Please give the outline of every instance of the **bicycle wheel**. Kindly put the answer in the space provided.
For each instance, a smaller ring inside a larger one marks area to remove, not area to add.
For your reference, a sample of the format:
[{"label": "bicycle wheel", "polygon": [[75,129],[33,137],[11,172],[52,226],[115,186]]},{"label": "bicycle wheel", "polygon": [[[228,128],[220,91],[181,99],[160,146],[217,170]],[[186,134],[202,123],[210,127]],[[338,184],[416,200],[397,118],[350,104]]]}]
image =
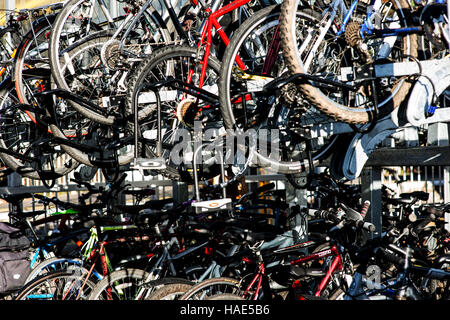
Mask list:
[{"label": "bicycle wheel", "polygon": [[[307,159],[305,141],[298,141],[299,136],[294,130],[300,127],[306,127],[308,119],[318,120],[317,113],[310,110],[305,113],[305,105],[288,104],[276,91],[262,91],[263,85],[286,72],[286,66],[282,56],[279,52],[279,38],[278,33],[280,10],[280,5],[265,8],[252,15],[238,30],[226,49],[222,65],[219,86],[220,107],[226,128],[255,129],[271,129],[284,130],[278,135],[286,137],[280,143],[280,156],[275,160],[280,164],[291,164]],[[335,139],[331,137],[328,139],[320,138],[312,140],[311,147],[313,153],[312,160],[318,160],[324,157],[333,145]],[[311,20],[311,10],[298,10],[296,16],[298,22]],[[246,65],[246,70],[240,70],[235,62],[238,55]],[[268,136],[268,141],[276,141]]]},{"label": "bicycle wheel", "polygon": [[[136,61],[123,61],[118,48],[118,40],[111,40],[114,31],[98,31],[76,42],[62,51],[59,57],[58,67],[52,67],[52,73],[57,86],[92,101],[96,101],[99,107],[97,113],[82,106],[74,103],[74,107],[85,116],[95,121],[110,125],[114,122],[114,117],[106,115],[111,111],[111,106],[103,102],[108,98],[114,98],[125,94],[127,89],[127,78],[134,72]],[[147,24],[143,23],[138,25],[144,25],[154,32],[150,35],[143,35],[143,31],[136,28],[133,29],[133,36],[127,39],[127,49],[131,46],[139,49],[132,49],[138,54],[151,52],[157,47],[170,41],[170,36],[165,28],[160,26],[159,18],[152,15],[140,18],[145,20]]]},{"label": "bicycle wheel", "polygon": [[[226,49],[222,62],[219,81],[219,100],[225,127],[231,129],[236,126],[240,128],[255,128],[268,118],[269,107],[273,105],[276,98],[275,94],[251,95],[251,86],[266,82],[270,79],[278,76],[283,72],[284,64],[282,57],[278,55],[279,39],[276,35],[278,28],[278,20],[280,13],[280,5],[266,7],[258,11],[245,21],[238,29]],[[246,66],[246,70],[240,70],[236,62],[238,56]],[[273,50],[274,55],[269,57],[268,54],[269,50]]]},{"label": "bicycle wheel", "polygon": [[229,294],[236,295],[240,296],[242,291],[240,287],[240,282],[237,280],[232,278],[220,277],[206,280],[194,286],[190,290],[186,291],[184,295],[180,297],[180,300],[204,300],[215,295],[224,294]]},{"label": "bicycle wheel", "polygon": [[[158,50],[145,61],[140,64],[130,81],[129,88],[126,98],[127,104],[127,111],[131,114],[136,106],[138,110],[138,117],[140,121],[139,134],[150,141],[155,141],[157,137],[157,102],[152,85],[158,85],[157,91],[160,98],[161,114],[162,152],[160,156],[164,158],[168,166],[178,167],[183,163],[183,159],[171,157],[171,152],[180,138],[178,134],[180,129],[191,131],[194,127],[194,122],[199,121],[204,129],[220,127],[222,123],[219,111],[212,103],[182,90],[184,82],[194,86],[199,86],[202,65],[199,61],[197,49],[186,46],[173,46]],[[214,57],[210,57],[207,64],[205,74],[206,74],[202,89],[217,95],[217,81],[220,67],[219,63]],[[150,144],[146,149],[141,148],[141,154],[145,152],[152,157],[156,156],[156,148]],[[171,79],[179,81],[170,83]]]},{"label": "bicycle wheel", "polygon": [[[417,57],[417,34],[407,34],[401,37],[392,37],[363,41],[368,49],[362,49],[358,47],[362,41],[359,34],[361,26],[359,22],[350,22],[347,26],[344,34],[338,35],[336,25],[341,24],[338,14],[333,22],[330,16],[327,21],[311,17],[308,23],[299,28],[294,15],[300,0],[287,0],[281,5],[280,26],[281,44],[285,60],[291,74],[304,73],[334,81],[339,81],[343,68],[350,67],[354,68],[362,66],[367,60],[382,61],[389,59],[393,61],[405,61],[413,57]],[[374,102],[371,92],[362,87],[356,92],[334,85],[325,85],[317,81],[306,81],[297,86],[305,97],[316,108],[335,120],[355,124],[364,124],[370,122],[373,117]],[[377,79],[378,118],[388,114],[402,103],[409,91],[411,83],[402,78],[397,79]],[[405,12],[409,6],[405,0],[392,0],[381,5],[378,11],[382,18],[378,26],[382,29],[398,27],[407,27],[409,18]],[[385,51],[387,45],[390,50]]]},{"label": "bicycle wheel", "polygon": [[238,295],[232,294],[216,294],[204,299],[207,300],[229,300],[227,301],[234,300],[246,300]]},{"label": "bicycle wheel", "polygon": [[16,53],[18,47],[22,38],[22,36],[16,27],[9,26],[4,28],[0,29],[0,61],[6,64],[0,68],[0,81],[2,81],[10,74],[12,67],[7,63],[12,61]]},{"label": "bicycle wheel", "polygon": [[[76,24],[86,25],[85,30],[75,28],[77,37],[70,31],[73,27],[73,12],[83,11],[87,7],[92,6],[94,1],[70,1],[55,22],[50,41],[50,57],[52,69],[52,74],[58,87],[77,93],[89,87],[89,98],[96,98],[100,106],[102,106],[102,97],[115,96],[126,90],[125,76],[131,71],[133,62],[118,65],[120,61],[124,61],[119,49],[121,33],[112,40],[116,30],[122,22],[109,25],[108,30],[103,30],[103,35],[108,38],[98,42],[99,38],[93,43],[91,36],[102,33],[97,30],[88,30],[88,19],[81,18],[82,22],[75,20]],[[139,55],[151,53],[156,48],[171,41],[170,35],[159,13],[149,8],[138,20],[129,34],[123,41],[124,46],[128,52]],[[107,87],[103,86],[99,87],[97,77],[99,70],[103,70],[104,74],[110,81]],[[90,41],[90,52],[98,51],[94,59],[90,62],[89,56],[86,50],[86,41]],[[111,120],[97,115],[95,121],[106,121],[106,124],[111,124]],[[79,45],[83,46],[84,53],[80,56],[80,50],[72,50]],[[91,113],[85,110],[87,118]],[[83,67],[82,74],[77,72]],[[93,97],[93,93],[102,93]],[[83,109],[82,105],[77,108]],[[98,16],[95,20],[100,20]],[[104,20],[107,17],[103,15]]]},{"label": "bicycle wheel", "polygon": [[87,300],[94,286],[94,284],[89,280],[84,279],[83,275],[72,271],[55,271],[57,272],[52,272],[39,277],[25,285],[17,294],[14,298],[14,300]]},{"label": "bicycle wheel", "polygon": [[194,285],[183,283],[175,283],[171,284],[167,284],[157,289],[146,298],[146,300],[178,300],[178,298],[182,296],[186,291],[190,289]]},{"label": "bicycle wheel", "polygon": [[[31,281],[36,278],[48,273],[58,271],[68,270],[72,270],[79,268],[82,274],[86,274],[90,271],[83,266],[83,262],[79,259],[73,258],[67,258],[51,257],[53,258],[46,259],[38,264],[32,269],[25,282],[25,284]],[[93,283],[97,281],[101,280],[101,276],[95,272],[93,274],[94,276],[90,278]]]},{"label": "bicycle wheel", "polygon": [[107,116],[108,111],[107,107],[102,109],[102,98],[117,94],[120,90],[114,80],[119,81],[122,77],[122,71],[111,71],[101,62],[100,53],[102,48],[109,40],[113,33],[108,31],[99,31],[84,38],[67,48],[64,54],[64,58],[60,58],[59,72],[53,72],[56,87],[64,89],[89,101],[94,102],[98,105],[99,109],[95,110],[90,109],[82,105],[70,100],[66,101],[84,117],[103,124],[110,125],[114,123],[114,116]]},{"label": "bicycle wheel", "polygon": [[70,157],[58,146],[51,146],[49,142],[51,134],[47,132],[46,127],[36,123],[30,118],[28,112],[17,107],[19,101],[16,95],[14,86],[11,82],[9,86],[0,91],[0,126],[2,133],[0,137],[0,147],[11,151],[40,161],[41,163],[41,168],[36,168],[36,163],[27,161],[13,155],[4,153],[0,153],[0,157],[5,164],[13,170],[25,177],[35,179],[39,179],[44,178],[36,170],[48,170],[53,172],[55,177],[59,177],[67,174],[77,167],[79,163],[74,160]]},{"label": "bicycle wheel", "polygon": [[60,61],[60,54],[69,46],[92,33],[102,30],[115,30],[120,22],[125,17],[111,17],[108,8],[102,5],[98,5],[97,0],[68,0],[60,11],[51,31],[50,40],[50,61],[56,77],[58,70],[58,65]]},{"label": "bicycle wheel", "polygon": [[[18,48],[14,63],[14,78],[16,89],[16,93],[21,104],[28,104],[37,103],[33,96],[35,93],[44,91],[50,85],[51,74],[48,56],[48,38],[53,22],[55,19],[55,15],[49,15],[38,19],[31,29],[24,37]],[[34,113],[29,110],[29,116],[34,120]]]},{"label": "bicycle wheel", "polygon": [[150,290],[140,286],[145,283],[149,276],[149,273],[143,270],[127,268],[122,270],[115,271],[106,276],[96,285],[89,298],[91,300],[138,300],[145,299]]}]

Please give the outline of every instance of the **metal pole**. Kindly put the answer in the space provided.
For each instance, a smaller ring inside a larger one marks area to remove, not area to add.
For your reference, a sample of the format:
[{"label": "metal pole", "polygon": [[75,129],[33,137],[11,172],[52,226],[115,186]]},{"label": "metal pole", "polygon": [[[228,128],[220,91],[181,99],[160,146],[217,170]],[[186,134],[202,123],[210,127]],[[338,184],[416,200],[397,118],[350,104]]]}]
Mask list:
[{"label": "metal pole", "polygon": [[382,185],[381,181],[382,167],[367,167],[362,170],[361,177],[361,181],[362,201],[369,200],[371,204],[365,219],[365,221],[372,223],[375,227],[375,232],[371,233],[371,238],[376,238],[381,236],[382,226],[382,209],[381,205],[382,195],[381,189]]}]

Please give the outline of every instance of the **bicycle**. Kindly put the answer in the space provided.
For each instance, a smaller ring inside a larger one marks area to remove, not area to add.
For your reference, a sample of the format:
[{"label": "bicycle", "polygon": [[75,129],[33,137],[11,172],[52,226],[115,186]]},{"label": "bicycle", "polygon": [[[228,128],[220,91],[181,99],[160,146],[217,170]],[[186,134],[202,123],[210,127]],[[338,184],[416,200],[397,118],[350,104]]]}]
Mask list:
[{"label": "bicycle", "polygon": [[[315,67],[312,58],[320,53],[320,46],[326,45],[327,38],[339,40],[345,37],[346,45],[360,58],[367,59],[368,66],[376,69],[378,63],[383,63],[387,57],[395,61],[417,61],[417,40],[423,29],[412,22],[412,16],[420,14],[420,10],[415,10],[408,3],[400,1],[368,7],[366,16],[361,20],[350,20],[359,2],[355,0],[347,10],[344,1],[333,1],[327,9],[322,13],[323,22],[317,35],[311,33],[309,38],[302,43],[297,40],[292,9],[297,7],[296,1],[286,1],[283,5],[280,20],[282,39],[283,54],[287,62],[291,73],[304,78],[298,86],[299,91],[318,109],[326,114],[334,120],[355,124],[372,123],[386,115],[399,106],[409,92],[411,84],[402,76],[406,73],[392,74],[375,71],[376,83],[370,84],[370,79],[357,71],[365,68],[359,69],[351,63],[338,66],[336,70],[343,70],[348,66],[351,70],[356,71],[352,80],[344,76],[339,78],[338,72],[331,70],[326,76],[334,82],[334,89],[325,85],[315,76]],[[371,94],[367,94],[358,100],[358,88],[360,92],[365,85],[371,86]],[[398,81],[391,83],[383,80],[383,77],[395,76]],[[346,88],[345,84],[352,84],[354,88]],[[338,53],[345,54],[344,49],[339,49]],[[366,48],[366,44],[370,50],[375,49],[371,54]],[[400,42],[403,48],[396,46]]]}]

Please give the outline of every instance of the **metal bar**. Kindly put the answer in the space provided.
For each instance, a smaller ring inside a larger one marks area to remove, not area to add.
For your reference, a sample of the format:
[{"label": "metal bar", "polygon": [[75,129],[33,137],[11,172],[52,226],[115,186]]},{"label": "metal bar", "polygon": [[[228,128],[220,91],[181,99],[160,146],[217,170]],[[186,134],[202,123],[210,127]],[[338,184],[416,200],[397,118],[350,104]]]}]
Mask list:
[{"label": "metal bar", "polygon": [[381,189],[381,181],[382,171],[381,167],[370,167],[362,169],[361,178],[361,182],[362,200],[369,200],[371,204],[367,214],[365,220],[372,223],[375,227],[375,231],[369,236],[372,238],[380,237],[382,229],[381,200],[382,196]]},{"label": "metal bar", "polygon": [[[398,62],[394,63],[378,64],[374,65],[374,76],[378,78],[380,77],[382,78],[394,76],[403,76],[422,73],[423,70],[426,70],[441,62],[438,58],[433,60],[426,60],[415,62]],[[352,67],[341,68],[341,73],[340,77],[339,77],[341,81],[353,81],[355,73]]]},{"label": "metal bar", "polygon": [[409,165],[416,166],[420,165],[431,166],[450,166],[450,148],[447,146],[429,146],[427,147],[418,147],[403,149],[390,149],[384,148],[375,150],[370,156],[365,166],[398,166]]}]

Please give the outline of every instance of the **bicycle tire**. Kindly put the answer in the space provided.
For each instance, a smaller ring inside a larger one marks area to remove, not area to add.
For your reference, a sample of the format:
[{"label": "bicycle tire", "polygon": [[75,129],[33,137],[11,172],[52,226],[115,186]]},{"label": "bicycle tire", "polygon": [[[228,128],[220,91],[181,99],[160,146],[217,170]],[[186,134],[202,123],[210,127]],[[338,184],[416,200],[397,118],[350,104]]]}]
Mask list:
[{"label": "bicycle tire", "polygon": [[[68,99],[61,99],[62,103],[55,105],[54,113],[55,117],[54,121],[48,125],[53,135],[60,139],[67,140],[69,144],[61,143],[61,148],[75,160],[90,167],[96,167],[91,154],[70,145],[70,142],[81,143],[85,143],[86,139],[90,139],[89,144],[104,147],[102,138],[107,138],[108,132],[112,132],[112,127],[115,122],[115,117],[101,114],[101,110],[97,111],[67,98]],[[99,61],[98,53],[101,46],[109,40],[110,33],[107,31],[100,31],[85,38],[74,44],[69,49],[68,54],[73,60],[78,59],[83,60],[85,56],[90,61],[94,62]],[[123,165],[128,164],[131,160],[133,155],[133,151],[125,152],[118,156],[118,164]],[[89,135],[96,129],[106,132],[104,135],[97,138],[93,138]],[[89,96],[87,94],[78,96],[87,100],[91,101]],[[95,76],[91,71],[87,76]],[[100,74],[103,69],[98,66]],[[66,67],[62,65],[63,72]],[[92,98],[94,101],[98,98]],[[64,122],[59,120],[64,119]]]},{"label": "bicycle tire", "polygon": [[[48,15],[39,19],[34,23],[32,29],[23,38],[17,50],[17,53],[14,59],[14,80],[16,89],[16,93],[20,103],[25,104],[31,104],[33,99],[33,92],[31,88],[33,88],[38,92],[42,92],[49,84],[51,80],[50,71],[50,67],[48,59],[48,41],[47,37],[56,17],[55,15]],[[31,110],[26,112],[32,120],[35,121],[35,115]],[[26,65],[28,65],[27,59],[31,59],[32,63],[26,70]],[[27,73],[28,71],[33,71],[29,76]],[[32,86],[26,84],[29,80]],[[38,72],[32,70],[36,68]]]},{"label": "bicycle tire", "polygon": [[[79,45],[83,45],[87,41],[91,41],[96,38],[101,34],[107,36],[111,39],[114,34],[114,28],[97,32],[87,34],[82,38],[68,46],[64,47],[60,46],[62,29],[66,20],[70,15],[70,13],[83,3],[90,3],[94,0],[71,0],[66,4],[61,13],[57,18],[52,29],[52,33],[50,39],[50,63],[53,76],[58,87],[71,91],[69,86],[64,78],[64,70],[62,70],[62,64],[72,61],[71,53],[78,52],[73,48]],[[164,21],[156,10],[149,8],[145,17],[141,17],[153,27],[149,27],[161,36],[152,38],[162,39],[163,42],[169,42],[171,38]],[[74,103],[74,107],[85,116],[95,121],[109,125],[113,125],[114,117],[108,116],[94,112]],[[100,105],[100,99],[98,99]],[[107,42],[106,40],[103,44]]]},{"label": "bicycle tire", "polygon": [[[280,5],[274,5],[263,9],[254,14],[242,24],[230,42],[225,52],[221,70],[221,74],[219,82],[219,90],[220,108],[226,129],[257,127],[260,122],[265,129],[268,110],[266,105],[272,105],[277,97],[269,92],[260,97],[256,96],[252,97],[251,102],[245,104],[246,112],[242,103],[232,104],[232,100],[239,97],[241,91],[247,92],[246,80],[241,80],[238,75],[234,75],[235,59],[239,55],[249,69],[244,71],[251,75],[259,75],[265,72],[264,77],[276,77],[283,73],[285,69],[282,57],[278,56],[270,70],[264,70],[265,62],[269,46],[274,39],[275,32],[280,14]],[[303,159],[298,162],[299,155],[289,154],[277,161],[271,159],[271,168],[275,164],[284,173],[291,174],[308,169],[306,161],[302,166]],[[312,160],[316,162],[323,158],[333,146],[335,138],[331,137],[329,140],[325,140],[313,150]],[[297,17],[308,18],[311,13],[307,10],[297,10]],[[272,118],[278,120],[280,109],[275,108]],[[242,124],[242,114],[244,114],[249,123]],[[234,85],[237,96],[231,93]],[[278,121],[273,127],[277,129],[280,124]],[[252,52],[252,44],[258,51]],[[286,123],[280,125],[289,127]],[[286,113],[282,118],[285,120]],[[263,157],[260,162],[264,163]],[[256,151],[257,156],[261,155]]]},{"label": "bicycle tire", "polygon": [[[15,54],[23,36],[15,27],[11,26],[6,26],[0,30],[0,61],[4,62],[13,61]],[[6,65],[0,68],[0,81],[2,81],[8,77],[11,74],[12,66]]]},{"label": "bicycle tire", "polygon": [[[246,65],[250,74],[262,74],[262,70],[264,62],[262,58],[266,57],[267,48],[261,46],[269,43],[261,43],[264,39],[260,40],[262,34],[266,32],[270,32],[269,37],[273,34],[272,28],[278,24],[278,19],[280,12],[280,5],[273,5],[259,10],[241,24],[225,50],[220,71],[219,86],[219,102],[225,128],[231,129],[236,126],[243,127],[249,124],[242,124],[240,120],[235,114],[237,107],[233,108],[232,101],[235,97],[232,92],[234,85],[236,88],[236,93],[239,95],[241,91],[247,92],[245,81],[233,78],[239,78],[234,73],[235,63],[235,59],[238,55]],[[260,41],[254,45],[256,50],[265,51],[257,55],[259,51],[253,52],[248,52],[254,48],[249,48],[256,40]],[[254,117],[260,116],[263,119],[267,119],[267,109]],[[267,108],[268,103],[264,100],[260,104],[263,108]],[[255,114],[259,111],[259,106],[256,101],[256,107],[253,106],[248,108],[256,108]],[[276,74],[266,75],[275,77],[280,74],[276,71],[270,70]],[[253,120],[252,113],[247,116],[249,122]],[[247,38],[249,38],[249,43],[244,42]],[[251,112],[241,111],[246,114]],[[242,103],[238,104],[242,108]]]},{"label": "bicycle tire", "polygon": [[[192,80],[190,84],[197,85],[201,66],[197,61],[199,58],[198,49],[183,45],[178,45],[159,49],[140,64],[133,75],[129,80],[129,88],[126,98],[126,104],[127,112],[131,115],[138,102],[138,119],[146,119],[139,129],[143,135],[146,131],[151,133],[153,138],[156,129],[156,102],[139,102],[142,96],[152,92],[149,90],[143,90],[146,84],[151,84],[166,80],[171,76],[188,83],[188,76],[192,70]],[[167,168],[172,169],[180,164],[171,165],[170,152],[174,145],[178,129],[183,128],[189,130],[193,127],[192,123],[200,118],[196,113],[189,122],[181,116],[181,121],[179,111],[183,112],[183,101],[187,103],[187,110],[184,114],[189,114],[190,108],[200,110],[202,105],[208,105],[207,101],[191,99],[189,94],[185,95],[180,90],[176,90],[167,85],[158,88],[159,95],[174,93],[176,96],[161,103],[161,116],[163,127],[163,143],[169,147],[163,147],[162,156],[166,160]],[[215,93],[217,80],[219,74],[220,64],[214,57],[209,56],[204,84],[211,85],[208,89],[204,86],[205,90]],[[212,115],[207,122],[203,122],[205,126],[220,127],[221,120],[220,115],[214,107],[205,111]],[[152,156],[156,155],[155,148],[148,147],[144,149],[140,146],[138,152],[147,152]],[[171,174],[172,171],[165,170],[163,174]],[[133,123],[129,126],[134,128]]]},{"label": "bicycle tire", "polygon": [[[214,278],[203,281],[186,291],[184,295],[180,297],[180,300],[199,300],[217,294],[233,294],[241,292],[240,281],[232,278],[224,277],[220,277],[218,278]],[[207,293],[208,290],[213,290],[213,286],[217,286],[219,292],[214,291]],[[229,292],[222,292],[227,291]]]},{"label": "bicycle tire", "polygon": [[[53,25],[49,41],[50,45],[50,49],[49,53],[50,59],[50,64],[54,70],[56,77],[58,70],[59,56],[61,52],[73,43],[89,35],[90,33],[102,30],[115,29],[115,26],[111,26],[107,23],[104,24],[103,28],[100,26],[102,22],[106,22],[107,20],[106,16],[98,10],[92,13],[93,19],[84,19],[81,17],[89,17],[89,14],[77,14],[78,10],[82,12],[88,8],[95,6],[95,0],[70,0],[65,3]],[[67,30],[64,35],[64,27]],[[97,20],[97,24],[93,22]],[[75,32],[70,31],[75,30]]]},{"label": "bicycle tire", "polygon": [[177,298],[181,296],[194,285],[190,284],[182,283],[174,283],[172,284],[167,284],[157,289],[149,295],[146,299],[147,300],[177,300]]},{"label": "bicycle tire", "polygon": [[[129,300],[130,297],[134,299],[134,295],[141,287],[141,285],[145,283],[150,274],[144,270],[128,268],[126,269],[114,271],[105,277],[99,282],[95,286],[88,300]],[[143,297],[150,292],[146,292]],[[150,289],[142,289],[145,290],[150,291]]]},{"label": "bicycle tire", "polygon": [[228,301],[235,300],[246,300],[238,295],[230,294],[215,294],[217,295],[213,295],[205,299],[206,300],[224,300]]},{"label": "bicycle tire", "polygon": [[58,271],[67,270],[68,267],[73,266],[81,269],[81,272],[86,274],[90,271],[82,266],[83,262],[79,259],[73,258],[67,258],[51,257],[53,258],[46,259],[40,262],[40,263],[33,267],[30,273],[25,281],[25,284],[29,282],[38,277],[50,272]]},{"label": "bicycle tire", "polygon": [[[38,128],[38,125],[32,121],[28,114],[14,106],[20,102],[15,94],[15,89],[14,84],[10,83],[0,91],[0,108],[2,115],[0,122],[0,126],[2,129],[2,134],[0,137],[0,147],[26,155],[31,156],[37,151],[30,146],[34,138],[41,137],[49,134],[42,128]],[[30,164],[12,155],[4,153],[0,153],[0,159],[10,168],[24,177],[35,179],[41,179],[41,177],[34,167]],[[53,163],[57,163],[54,167],[54,173],[58,176],[64,176],[76,168],[80,164],[72,158],[62,153],[58,152],[53,155]],[[59,159],[63,161],[54,161]],[[11,114],[8,117],[7,113]]]},{"label": "bicycle tire", "polygon": [[[113,34],[111,31],[100,31],[89,35],[73,44],[64,51],[64,58],[60,58],[60,62],[58,66],[58,71],[54,71],[52,66],[52,75],[55,82],[54,86],[68,91],[90,101],[97,102],[100,106],[100,96],[94,92],[101,90],[105,90],[104,85],[98,83],[98,77],[95,78],[94,72],[103,72],[105,79],[104,84],[110,77],[104,67],[100,62],[100,51],[103,45],[110,39]],[[68,99],[68,102],[75,110],[88,119],[107,125],[112,125],[114,122],[114,117],[103,114],[90,109]],[[69,73],[68,77],[71,77],[71,72],[73,75],[71,82],[65,79],[66,73]],[[84,77],[88,77],[89,81],[78,80],[79,76]],[[75,83],[83,88],[76,88],[71,84]],[[82,62],[89,63],[89,66],[82,65]],[[78,60],[82,60],[79,64]]]},{"label": "bicycle tire", "polygon": [[[82,279],[77,273],[70,271],[58,271],[54,272],[51,272],[35,279],[24,286],[12,300],[87,300],[91,290],[93,289],[94,285],[90,280]],[[82,291],[77,291],[82,288]]]},{"label": "bicycle tire", "polygon": [[[303,93],[304,97],[315,106],[319,110],[335,120],[353,124],[365,124],[371,121],[372,117],[369,107],[367,111],[365,108],[349,107],[331,99],[325,95],[322,91],[308,82],[298,85],[299,90]],[[280,25],[281,45],[284,57],[291,74],[304,73],[309,73],[303,67],[297,53],[296,27],[294,21],[293,13],[298,6],[299,0],[285,0],[281,6]],[[379,103],[378,119],[390,113],[401,104],[407,95],[411,87],[411,83],[404,81],[399,81],[400,85],[393,87],[394,92],[392,96]],[[403,54],[407,56],[417,57],[417,35],[413,34],[404,38]],[[408,6],[407,2],[403,0],[394,0],[392,1],[403,27],[407,26],[407,18],[403,12]]]}]

